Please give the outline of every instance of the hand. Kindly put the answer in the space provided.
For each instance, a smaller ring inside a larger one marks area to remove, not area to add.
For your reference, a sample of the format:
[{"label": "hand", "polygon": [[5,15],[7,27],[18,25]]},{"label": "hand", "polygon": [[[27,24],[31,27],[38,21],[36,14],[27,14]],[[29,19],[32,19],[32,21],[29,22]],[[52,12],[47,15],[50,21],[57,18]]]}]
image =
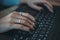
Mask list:
[{"label": "hand", "polygon": [[35,22],[34,24],[35,21],[34,16],[33,18],[30,14],[21,12],[14,12],[6,16],[1,19],[0,20],[0,34],[2,32],[6,32],[6,31],[14,29],[18,29],[28,31],[29,31],[31,30],[29,29],[34,30],[34,28]]},{"label": "hand", "polygon": [[41,3],[48,8],[50,12],[53,12],[53,7],[48,1],[44,0],[26,0],[26,2],[30,7],[40,11],[42,9],[44,9],[42,7],[35,5],[39,3],[40,5]]}]

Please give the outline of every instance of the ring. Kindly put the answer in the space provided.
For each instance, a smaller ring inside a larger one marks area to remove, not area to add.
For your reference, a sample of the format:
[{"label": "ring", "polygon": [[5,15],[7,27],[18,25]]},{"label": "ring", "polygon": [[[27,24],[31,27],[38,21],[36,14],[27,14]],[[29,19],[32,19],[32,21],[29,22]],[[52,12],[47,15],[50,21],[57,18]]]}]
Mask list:
[{"label": "ring", "polygon": [[20,12],[20,16],[22,16],[22,12]]},{"label": "ring", "polygon": [[21,20],[19,20],[19,23],[21,23]]}]

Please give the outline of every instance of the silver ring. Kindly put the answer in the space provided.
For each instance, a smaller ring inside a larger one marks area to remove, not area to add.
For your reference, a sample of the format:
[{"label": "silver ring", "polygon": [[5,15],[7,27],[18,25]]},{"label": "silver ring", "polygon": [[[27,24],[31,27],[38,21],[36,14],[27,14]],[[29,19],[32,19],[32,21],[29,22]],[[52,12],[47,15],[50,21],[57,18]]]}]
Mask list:
[{"label": "silver ring", "polygon": [[21,20],[19,20],[19,23],[21,23]]},{"label": "silver ring", "polygon": [[22,12],[20,12],[20,16],[22,16]]}]

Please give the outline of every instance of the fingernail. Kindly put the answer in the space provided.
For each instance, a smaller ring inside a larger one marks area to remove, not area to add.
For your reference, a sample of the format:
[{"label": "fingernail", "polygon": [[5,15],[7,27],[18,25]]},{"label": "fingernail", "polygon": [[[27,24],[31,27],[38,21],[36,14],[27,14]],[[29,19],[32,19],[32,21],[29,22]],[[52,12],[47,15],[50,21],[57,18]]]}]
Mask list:
[{"label": "fingernail", "polygon": [[52,10],[48,10],[52,13],[54,13],[54,11]]},{"label": "fingernail", "polygon": [[33,27],[30,28],[33,30],[35,30],[35,28]]},{"label": "fingernail", "polygon": [[33,26],[35,26],[35,23],[33,23]]}]

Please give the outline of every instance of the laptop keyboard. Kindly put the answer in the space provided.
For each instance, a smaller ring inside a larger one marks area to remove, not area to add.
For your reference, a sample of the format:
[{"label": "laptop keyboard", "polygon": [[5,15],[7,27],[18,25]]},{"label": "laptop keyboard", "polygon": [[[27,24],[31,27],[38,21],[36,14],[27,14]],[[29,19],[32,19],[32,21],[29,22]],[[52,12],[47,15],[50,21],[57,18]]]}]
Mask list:
[{"label": "laptop keyboard", "polygon": [[[47,40],[48,37],[50,33],[54,31],[55,20],[56,18],[55,18],[55,15],[56,15],[55,13],[50,13],[50,12],[48,12],[47,11],[45,12],[45,10],[43,10],[42,12],[37,12],[37,15],[36,16],[34,16],[36,20],[36,23],[35,23],[36,25],[35,25],[35,30],[33,31],[32,30],[30,32],[22,31],[22,30],[17,31],[17,33],[15,32],[13,40]],[[24,7],[20,7],[21,9],[18,9],[18,10],[21,10],[22,12],[27,12],[25,11],[26,9],[24,9]],[[31,11],[27,11],[30,12],[33,11],[33,12],[35,11],[36,14],[36,11],[35,10],[34,11],[32,10]],[[31,15],[35,15],[32,12]],[[28,7],[25,7],[26,8],[30,10]],[[21,9],[22,9],[22,10]],[[24,10],[23,9],[24,9]]]}]

